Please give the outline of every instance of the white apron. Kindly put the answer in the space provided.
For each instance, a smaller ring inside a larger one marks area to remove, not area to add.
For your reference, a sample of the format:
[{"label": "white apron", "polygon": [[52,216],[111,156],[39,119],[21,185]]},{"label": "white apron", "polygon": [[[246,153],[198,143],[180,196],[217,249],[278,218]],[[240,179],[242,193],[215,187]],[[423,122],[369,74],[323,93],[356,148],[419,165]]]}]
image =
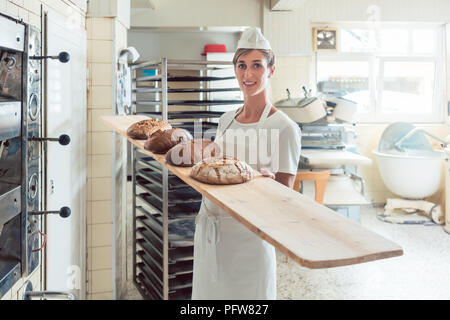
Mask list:
[{"label": "white apron", "polygon": [[[220,299],[253,300],[276,299],[276,257],[274,247],[260,238],[209,200],[204,197],[196,221],[196,227],[194,239],[194,255],[192,299],[212,299],[216,300]],[[262,127],[272,107],[269,103],[265,108],[256,128]],[[233,120],[225,125],[221,137],[216,137],[215,141],[220,144],[224,133]]]}]

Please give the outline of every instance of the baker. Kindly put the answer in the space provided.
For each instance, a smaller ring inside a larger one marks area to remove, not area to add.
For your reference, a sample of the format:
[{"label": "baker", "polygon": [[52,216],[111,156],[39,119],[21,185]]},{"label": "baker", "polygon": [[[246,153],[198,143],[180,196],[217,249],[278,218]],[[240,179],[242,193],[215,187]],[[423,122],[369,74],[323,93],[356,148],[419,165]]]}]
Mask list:
[{"label": "baker", "polygon": [[[226,155],[237,157],[264,175],[272,178],[292,189],[297,171],[301,146],[301,134],[299,126],[284,113],[273,106],[270,101],[270,88],[269,81],[275,70],[275,58],[269,42],[262,34],[259,28],[248,28],[243,32],[233,59],[235,73],[244,97],[244,105],[236,110],[224,113],[219,120],[215,142],[219,144]],[[196,222],[196,227],[194,239],[194,255],[192,299],[276,299],[276,261],[275,248],[252,232],[204,196]]]}]

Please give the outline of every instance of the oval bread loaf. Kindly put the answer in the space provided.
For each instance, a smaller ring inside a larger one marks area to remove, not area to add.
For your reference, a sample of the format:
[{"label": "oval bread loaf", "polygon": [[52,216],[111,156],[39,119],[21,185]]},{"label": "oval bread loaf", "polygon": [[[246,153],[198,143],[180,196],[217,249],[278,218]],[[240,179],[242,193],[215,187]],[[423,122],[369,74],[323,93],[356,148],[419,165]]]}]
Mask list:
[{"label": "oval bread loaf", "polygon": [[221,152],[219,145],[218,145],[212,141],[204,139],[192,139],[192,140],[179,143],[170,149],[166,154],[165,158],[167,163],[177,166],[187,167],[192,166],[206,158],[211,157],[219,156]]},{"label": "oval bread loaf", "polygon": [[193,166],[190,173],[191,177],[203,183],[223,185],[230,184],[237,184],[246,182],[252,179],[254,175],[253,170],[247,163],[240,161],[236,158],[226,157],[214,157],[212,158],[207,158]]},{"label": "oval bread loaf", "polygon": [[173,128],[170,124],[166,122],[153,119],[145,119],[147,120],[142,120],[132,124],[127,130],[127,135],[133,139],[145,140],[149,138],[152,134],[158,130],[163,130],[161,131],[167,130]]},{"label": "oval bread loaf", "polygon": [[192,139],[192,135],[187,130],[180,128],[172,128],[172,129],[161,131],[163,130],[158,130],[152,134],[150,138],[148,138],[144,145],[145,149],[155,153],[161,154],[165,153],[174,146],[183,141],[188,141]]}]

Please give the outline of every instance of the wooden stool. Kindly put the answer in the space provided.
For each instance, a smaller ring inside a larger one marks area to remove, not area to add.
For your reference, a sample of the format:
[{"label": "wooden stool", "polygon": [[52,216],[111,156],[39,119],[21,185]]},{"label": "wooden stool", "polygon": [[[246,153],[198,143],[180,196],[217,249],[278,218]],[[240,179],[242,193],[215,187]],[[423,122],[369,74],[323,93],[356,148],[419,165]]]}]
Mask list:
[{"label": "wooden stool", "polygon": [[300,183],[306,180],[310,180],[314,181],[315,185],[315,201],[319,203],[323,204],[324,195],[327,183],[330,176],[330,170],[323,171],[302,171],[297,173],[294,183],[293,189],[300,192]]},{"label": "wooden stool", "polygon": [[[323,205],[324,196],[327,183],[330,176],[330,170],[325,170],[323,171],[299,171],[296,176],[293,187],[294,191],[300,191],[300,186],[301,182],[306,180],[310,180],[314,181],[315,185],[315,201]],[[288,258],[287,255],[285,261],[288,262]]]}]

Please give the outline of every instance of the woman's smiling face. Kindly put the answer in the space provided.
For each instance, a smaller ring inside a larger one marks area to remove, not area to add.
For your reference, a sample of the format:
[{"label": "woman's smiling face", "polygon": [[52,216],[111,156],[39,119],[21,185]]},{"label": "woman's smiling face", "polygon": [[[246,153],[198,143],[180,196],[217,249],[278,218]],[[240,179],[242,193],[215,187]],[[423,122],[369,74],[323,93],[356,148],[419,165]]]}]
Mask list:
[{"label": "woman's smiling face", "polygon": [[245,95],[249,95],[251,96],[259,94],[267,88],[268,80],[272,75],[274,71],[274,66],[270,67],[267,64],[267,60],[263,53],[257,50],[253,50],[248,53],[244,54],[239,57],[235,66],[235,73],[241,89]]}]

